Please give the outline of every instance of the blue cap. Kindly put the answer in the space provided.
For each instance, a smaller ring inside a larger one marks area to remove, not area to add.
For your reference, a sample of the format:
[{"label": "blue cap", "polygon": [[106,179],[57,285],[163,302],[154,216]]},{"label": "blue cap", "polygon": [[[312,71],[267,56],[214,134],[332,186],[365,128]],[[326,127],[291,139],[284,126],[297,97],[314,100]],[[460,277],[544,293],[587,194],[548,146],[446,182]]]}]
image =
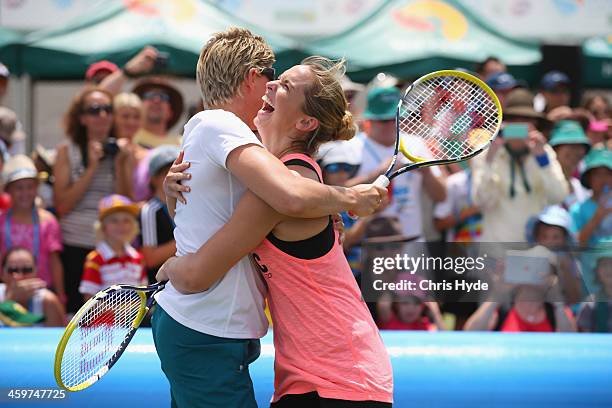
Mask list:
[{"label": "blue cap", "polygon": [[507,90],[515,88],[519,85],[518,81],[509,73],[505,72],[497,72],[489,77],[486,82],[492,90],[497,91],[503,90]]},{"label": "blue cap", "polygon": [[564,73],[560,71],[555,70],[549,72],[544,75],[540,83],[540,87],[544,90],[551,90],[555,88],[560,85],[569,85],[571,81],[569,77]]},{"label": "blue cap", "polygon": [[162,169],[170,165],[175,161],[178,156],[180,152],[180,148],[176,146],[172,145],[161,145],[154,149],[150,152],[148,169],[149,171],[149,176],[154,176]]}]

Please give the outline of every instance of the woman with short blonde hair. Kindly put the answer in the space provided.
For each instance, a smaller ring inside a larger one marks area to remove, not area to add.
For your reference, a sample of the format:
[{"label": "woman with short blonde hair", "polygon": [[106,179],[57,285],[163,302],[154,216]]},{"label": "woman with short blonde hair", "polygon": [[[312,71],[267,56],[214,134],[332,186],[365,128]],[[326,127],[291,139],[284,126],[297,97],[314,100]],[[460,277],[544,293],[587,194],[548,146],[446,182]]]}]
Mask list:
[{"label": "woman with short blonde hair", "polygon": [[[159,270],[158,279],[170,279],[174,287],[186,294],[208,290],[237,262],[250,253],[268,287],[268,301],[274,325],[275,367],[275,388],[271,407],[332,406],[372,408],[392,406],[393,384],[390,360],[377,328],[357,286],[330,217],[303,219],[288,217],[277,212],[248,190],[243,196],[229,222],[195,253],[171,259]],[[338,80],[344,72],[344,61],[335,62],[321,57],[311,57],[281,75],[278,80],[268,83],[263,105],[254,121],[266,148],[300,176],[322,182],[321,170],[312,157],[322,142],[351,139],[357,130]]]}]

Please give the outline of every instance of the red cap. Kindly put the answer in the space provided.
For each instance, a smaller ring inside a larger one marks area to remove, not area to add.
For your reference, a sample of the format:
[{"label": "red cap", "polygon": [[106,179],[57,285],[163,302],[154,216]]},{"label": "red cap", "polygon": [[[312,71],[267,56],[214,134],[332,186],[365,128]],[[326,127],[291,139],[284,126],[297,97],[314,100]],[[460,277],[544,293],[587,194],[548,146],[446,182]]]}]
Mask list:
[{"label": "red cap", "polygon": [[86,72],[85,77],[87,80],[91,80],[98,72],[103,71],[109,71],[111,74],[119,69],[117,65],[111,62],[106,60],[102,60],[94,63],[89,66]]}]

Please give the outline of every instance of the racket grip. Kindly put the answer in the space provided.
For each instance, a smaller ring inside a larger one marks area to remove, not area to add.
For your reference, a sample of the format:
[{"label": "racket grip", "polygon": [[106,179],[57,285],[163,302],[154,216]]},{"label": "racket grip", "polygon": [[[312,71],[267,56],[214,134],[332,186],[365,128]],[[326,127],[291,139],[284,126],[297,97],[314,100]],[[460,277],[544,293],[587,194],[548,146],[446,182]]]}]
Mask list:
[{"label": "racket grip", "polygon": [[390,182],[389,177],[388,179],[385,175],[381,175],[374,181],[373,185],[380,187],[386,188],[389,186]]}]

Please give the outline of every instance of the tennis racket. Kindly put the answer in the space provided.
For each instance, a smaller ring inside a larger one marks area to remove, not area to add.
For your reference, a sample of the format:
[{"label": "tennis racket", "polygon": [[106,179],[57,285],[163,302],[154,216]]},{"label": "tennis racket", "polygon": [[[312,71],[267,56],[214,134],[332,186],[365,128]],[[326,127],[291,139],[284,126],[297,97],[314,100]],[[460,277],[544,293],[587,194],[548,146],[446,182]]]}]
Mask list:
[{"label": "tennis racket", "polygon": [[[469,159],[484,151],[498,134],[502,120],[502,112],[501,105],[496,95],[483,81],[465,72],[453,70],[444,70],[428,74],[418,79],[407,88],[399,102],[396,113],[396,139],[394,156],[386,172],[375,180],[374,184],[383,187],[387,187],[391,179],[411,170],[425,167],[455,163]],[[394,170],[400,152],[412,162],[402,167]],[[422,151],[426,153],[412,151],[405,141],[424,147]]]},{"label": "tennis racket", "polygon": [[155,304],[154,295],[165,287],[165,282],[159,282],[149,286],[114,285],[97,293],[82,306],[68,324],[58,345],[55,356],[54,371],[56,382],[62,388],[68,391],[80,391],[92,385],[108,372],[124,352],[149,309]]}]

